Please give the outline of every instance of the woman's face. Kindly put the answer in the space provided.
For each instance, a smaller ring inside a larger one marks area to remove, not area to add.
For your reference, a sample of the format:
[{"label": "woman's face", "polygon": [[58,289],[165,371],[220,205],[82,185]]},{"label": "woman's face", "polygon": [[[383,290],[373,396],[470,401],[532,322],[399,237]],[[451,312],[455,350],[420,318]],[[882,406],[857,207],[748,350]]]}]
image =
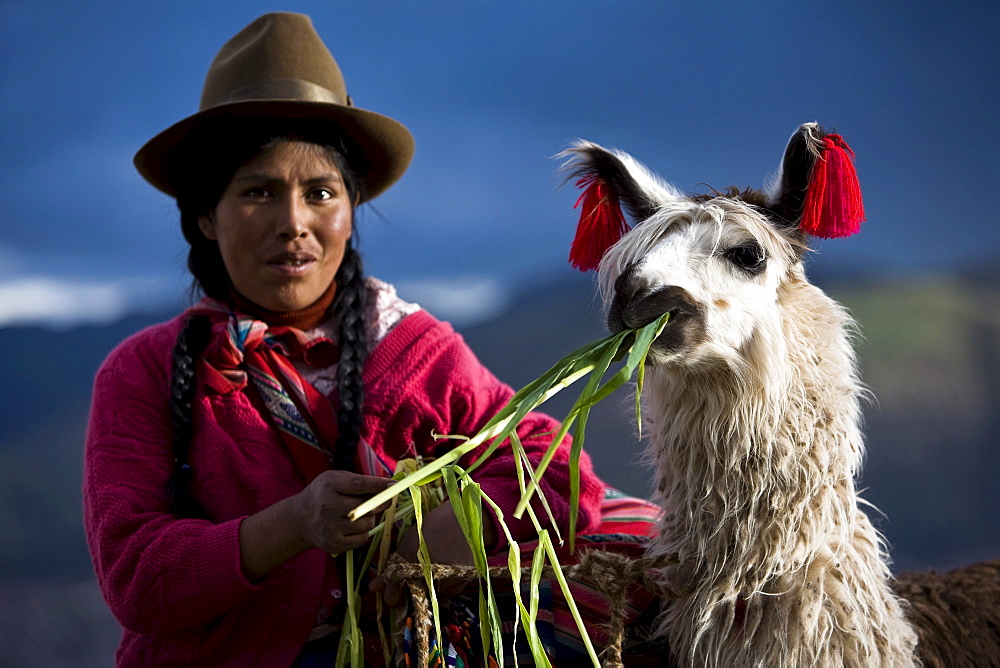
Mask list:
[{"label": "woman's face", "polygon": [[199,227],[206,237],[217,242],[227,271],[235,289],[249,300],[267,309],[284,312],[303,309],[316,302],[332,282],[342,260],[352,231],[353,205],[340,172],[320,146],[306,142],[286,141],[272,146],[242,165],[235,173],[214,210],[208,215],[199,218]]}]

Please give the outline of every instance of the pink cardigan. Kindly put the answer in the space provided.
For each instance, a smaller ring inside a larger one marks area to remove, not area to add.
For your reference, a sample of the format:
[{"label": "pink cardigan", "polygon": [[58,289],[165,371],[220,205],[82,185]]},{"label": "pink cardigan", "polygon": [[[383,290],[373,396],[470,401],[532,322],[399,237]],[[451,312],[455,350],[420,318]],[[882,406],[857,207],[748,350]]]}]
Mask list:
[{"label": "pink cardigan", "polygon": [[[258,412],[245,392],[196,396],[194,411],[196,429],[190,459],[195,477],[191,490],[214,520],[181,519],[171,512],[164,489],[172,468],[172,428],[168,408],[170,355],[182,323],[180,316],[131,336],[111,353],[97,374],[86,446],[84,478],[85,528],[99,583],[110,608],[125,629],[117,657],[119,665],[291,665],[316,621],[327,555],[314,548],[275,568],[262,582],[250,583],[243,574],[238,539],[239,524],[245,517],[300,491],[305,483],[284,452],[275,428]],[[471,435],[506,403],[513,391],[482,366],[458,334],[422,310],[408,316],[377,345],[366,365],[365,439],[389,463],[415,454],[430,455],[438,446],[431,433]],[[485,492],[504,510],[509,525],[518,496],[510,451],[499,451],[474,474]],[[556,521],[565,529],[568,523],[568,443],[563,444],[543,480]],[[581,459],[582,475],[579,532],[596,524],[604,485],[594,474],[586,454]],[[547,446],[557,422],[542,414],[530,414],[518,431],[535,462]],[[534,535],[527,520],[511,525],[517,538]]]}]

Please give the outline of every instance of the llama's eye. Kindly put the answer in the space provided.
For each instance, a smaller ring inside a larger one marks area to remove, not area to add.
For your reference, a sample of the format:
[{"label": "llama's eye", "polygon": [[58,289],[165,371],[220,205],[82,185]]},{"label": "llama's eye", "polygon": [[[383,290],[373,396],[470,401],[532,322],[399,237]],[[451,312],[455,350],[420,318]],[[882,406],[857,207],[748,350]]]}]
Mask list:
[{"label": "llama's eye", "polygon": [[725,256],[728,260],[742,270],[752,275],[756,275],[762,272],[766,266],[766,255],[762,247],[758,244],[754,242],[748,242],[732,248],[725,252]]}]

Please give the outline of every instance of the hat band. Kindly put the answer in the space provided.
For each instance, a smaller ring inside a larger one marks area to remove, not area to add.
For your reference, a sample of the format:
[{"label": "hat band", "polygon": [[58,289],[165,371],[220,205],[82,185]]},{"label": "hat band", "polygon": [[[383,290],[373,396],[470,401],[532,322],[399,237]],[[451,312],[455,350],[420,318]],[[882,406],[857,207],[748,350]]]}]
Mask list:
[{"label": "hat band", "polygon": [[209,104],[202,104],[201,109],[205,110],[216,106],[246,101],[273,100],[331,103],[346,106],[353,106],[349,95],[346,101],[342,99],[329,89],[309,81],[298,79],[268,79],[248,85],[231,92],[224,98]]}]

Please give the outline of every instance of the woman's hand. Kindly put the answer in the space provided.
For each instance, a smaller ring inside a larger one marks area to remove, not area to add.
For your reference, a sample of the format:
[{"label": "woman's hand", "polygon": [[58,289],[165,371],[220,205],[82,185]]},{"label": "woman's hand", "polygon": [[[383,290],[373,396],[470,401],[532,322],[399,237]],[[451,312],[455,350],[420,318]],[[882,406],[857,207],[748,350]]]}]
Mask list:
[{"label": "woman's hand", "polygon": [[389,478],[367,476],[342,470],[331,470],[321,474],[294,498],[298,501],[299,531],[303,540],[310,546],[335,554],[359,547],[367,541],[369,531],[374,528],[383,511],[388,507],[388,502],[355,521],[348,519],[348,513],[370,497],[395,483]]},{"label": "woman's hand", "polygon": [[341,470],[330,470],[318,475],[302,492],[280,501],[241,522],[239,538],[244,571],[250,580],[260,579],[276,566],[310,548],[317,548],[335,554],[361,546],[367,541],[367,533],[377,524],[377,519],[388,504],[374,510],[369,514],[353,522],[347,517],[348,513],[368,498],[395,483],[389,478],[367,476]]},{"label": "woman's hand", "polygon": [[[471,549],[462,531],[450,502],[446,501],[424,516],[422,529],[431,562],[439,564],[472,566],[474,561]],[[380,575],[369,584],[371,591],[382,592],[387,606],[398,607],[406,601],[401,588],[389,587],[387,583]],[[398,545],[397,554],[407,561],[416,562],[419,543],[418,533],[415,526],[408,531]],[[438,593],[446,597],[455,595],[461,591],[468,582],[439,580],[435,583]],[[492,517],[483,517],[484,543],[489,548],[495,541],[495,530]]]}]

